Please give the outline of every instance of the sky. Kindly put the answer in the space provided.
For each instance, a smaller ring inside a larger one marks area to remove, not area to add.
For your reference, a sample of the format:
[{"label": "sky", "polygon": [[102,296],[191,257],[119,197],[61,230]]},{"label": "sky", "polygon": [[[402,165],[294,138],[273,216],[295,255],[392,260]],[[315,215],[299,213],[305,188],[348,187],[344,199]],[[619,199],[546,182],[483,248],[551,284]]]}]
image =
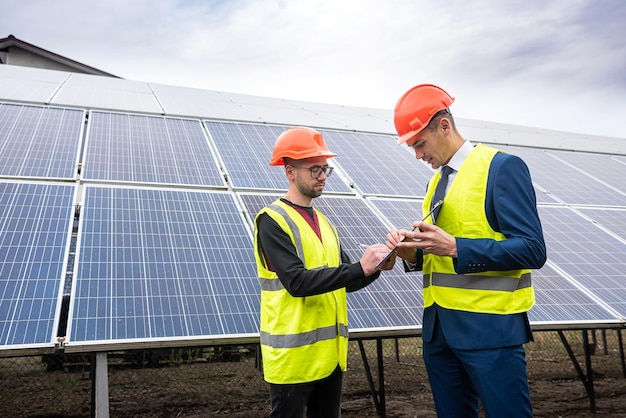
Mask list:
[{"label": "sky", "polygon": [[456,117],[626,139],[626,0],[449,0],[442,2],[419,0],[85,0],[0,0],[0,38],[12,35],[21,40],[120,77],[131,80],[304,101],[393,110],[398,99],[414,85],[426,83],[439,85],[456,99],[450,110]]}]

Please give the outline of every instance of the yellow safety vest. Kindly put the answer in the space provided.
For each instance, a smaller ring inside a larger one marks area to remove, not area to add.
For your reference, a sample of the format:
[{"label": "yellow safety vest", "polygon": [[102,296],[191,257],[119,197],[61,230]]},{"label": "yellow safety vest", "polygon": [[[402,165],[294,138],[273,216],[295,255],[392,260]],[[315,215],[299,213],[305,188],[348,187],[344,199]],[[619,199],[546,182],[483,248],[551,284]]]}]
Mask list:
[{"label": "yellow safety vest", "polygon": [[[348,321],[346,292],[344,288],[318,295],[303,297],[294,297],[289,294],[280,281],[275,272],[269,270],[258,242],[258,230],[255,230],[255,255],[261,288],[260,325],[260,338],[265,380],[270,383],[279,384],[291,384],[315,381],[329,376],[338,365],[345,371],[347,364],[348,336]],[[255,220],[255,225],[261,214],[265,213],[272,217],[289,236],[307,270],[326,267],[337,267],[341,262],[339,238],[335,229],[320,212],[316,210],[322,241],[298,212],[288,205],[279,200],[260,211]]]},{"label": "yellow safety vest", "polygon": [[[428,307],[436,303],[444,308],[472,312],[495,314],[513,314],[527,311],[534,305],[535,296],[531,281],[530,270],[493,271],[467,274],[455,274],[452,258],[425,254],[423,266],[423,280],[424,306]],[[486,238],[500,241],[506,239],[504,235],[492,229],[489,224],[485,211],[486,188],[490,164],[493,158],[499,150],[484,145],[478,144],[463,163],[450,187],[435,224],[456,238]],[[436,172],[430,182],[422,207],[424,214],[429,211],[435,188],[441,172]]]}]

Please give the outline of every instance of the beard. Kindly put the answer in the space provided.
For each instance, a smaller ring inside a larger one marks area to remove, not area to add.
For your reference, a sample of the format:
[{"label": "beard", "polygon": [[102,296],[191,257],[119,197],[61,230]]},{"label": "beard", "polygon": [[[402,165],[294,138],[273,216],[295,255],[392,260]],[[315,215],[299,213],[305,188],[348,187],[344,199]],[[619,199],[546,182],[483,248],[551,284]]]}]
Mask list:
[{"label": "beard", "polygon": [[323,190],[325,183],[323,182],[316,182],[315,184],[311,185],[296,179],[295,183],[298,190],[301,194],[310,198],[314,198],[318,197],[323,194]]}]

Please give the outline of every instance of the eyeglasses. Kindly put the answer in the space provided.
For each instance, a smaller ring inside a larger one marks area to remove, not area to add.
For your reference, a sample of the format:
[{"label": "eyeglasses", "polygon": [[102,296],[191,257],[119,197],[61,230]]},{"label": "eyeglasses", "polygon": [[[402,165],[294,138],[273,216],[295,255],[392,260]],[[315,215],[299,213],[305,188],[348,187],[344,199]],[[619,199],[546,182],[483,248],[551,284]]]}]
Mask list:
[{"label": "eyeglasses", "polygon": [[323,172],[327,178],[328,177],[332,174],[334,167],[329,166],[325,166],[323,167],[318,165],[310,167],[294,166],[296,168],[300,168],[308,170],[310,172],[311,178],[315,179],[319,179],[319,178]]}]

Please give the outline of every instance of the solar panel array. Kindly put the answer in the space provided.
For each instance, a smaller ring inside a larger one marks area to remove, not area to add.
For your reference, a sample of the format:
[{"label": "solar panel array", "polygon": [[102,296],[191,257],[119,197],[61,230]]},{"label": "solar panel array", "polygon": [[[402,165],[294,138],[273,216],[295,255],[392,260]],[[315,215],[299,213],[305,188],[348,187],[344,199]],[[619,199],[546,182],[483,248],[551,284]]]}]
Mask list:
[{"label": "solar panel array", "polygon": [[[210,119],[199,116],[164,116],[151,109],[160,107],[144,93],[138,113],[86,109],[85,97],[73,100],[74,109],[42,105],[0,103],[0,349],[53,347],[60,331],[67,351],[206,341],[229,341],[258,338],[259,290],[253,253],[253,219],[259,209],[280,197],[287,187],[283,168],[268,166],[274,141],[287,125]],[[528,164],[534,181],[548,248],[548,264],[533,274],[538,303],[530,313],[532,324],[555,326],[623,323],[626,317],[626,223],[625,156],[505,146],[505,151],[520,155]],[[328,180],[324,195],[313,202],[338,228],[343,249],[357,262],[363,251],[358,244],[383,243],[389,228],[407,228],[420,216],[422,199],[433,170],[404,146],[397,146],[395,135],[341,129],[342,123],[320,110],[311,120],[330,122],[321,129],[329,146],[338,156],[328,161],[336,169]],[[348,295],[351,332],[389,335],[420,330],[422,311],[422,277],[420,272],[405,272],[400,263],[366,288]],[[59,329],[63,296],[70,298],[67,330]],[[289,120],[297,120],[298,108],[292,105]],[[215,103],[233,104],[218,94]],[[173,92],[167,104],[174,106]]]}]

